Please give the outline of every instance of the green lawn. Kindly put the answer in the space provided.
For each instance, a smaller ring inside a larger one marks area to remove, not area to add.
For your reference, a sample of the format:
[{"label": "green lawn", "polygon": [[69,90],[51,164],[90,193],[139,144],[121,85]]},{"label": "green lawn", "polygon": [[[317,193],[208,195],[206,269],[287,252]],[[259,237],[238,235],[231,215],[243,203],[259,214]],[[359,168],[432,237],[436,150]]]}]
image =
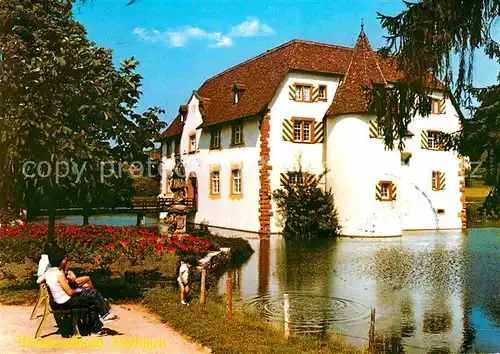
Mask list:
[{"label": "green lawn", "polygon": [[180,304],[178,298],[178,293],[167,287],[158,287],[148,291],[145,295],[143,303],[156,313],[173,328],[210,348],[216,353],[325,353],[362,353],[363,351],[356,347],[347,343],[342,336],[333,334],[323,338],[301,335],[293,335],[288,341],[284,336],[284,330],[268,323],[258,316],[233,310],[233,315],[229,323],[225,319],[224,299],[213,295],[208,297],[207,302],[204,306],[198,303],[198,298],[194,298],[187,307]]},{"label": "green lawn", "polygon": [[471,186],[466,188],[464,193],[467,201],[474,202],[483,202],[486,197],[490,191],[492,187],[484,185],[484,181],[480,180],[471,180]]}]

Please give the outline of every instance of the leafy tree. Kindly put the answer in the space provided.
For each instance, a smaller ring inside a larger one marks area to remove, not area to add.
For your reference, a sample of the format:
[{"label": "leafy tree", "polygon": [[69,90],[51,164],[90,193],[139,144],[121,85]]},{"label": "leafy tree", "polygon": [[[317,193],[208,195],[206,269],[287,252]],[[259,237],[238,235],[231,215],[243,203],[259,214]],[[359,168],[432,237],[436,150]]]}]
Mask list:
[{"label": "leafy tree", "polygon": [[[56,207],[77,202],[90,206],[115,184],[124,184],[118,173],[103,181],[100,174],[102,163],[116,163],[134,159],[145,159],[143,149],[154,147],[154,137],[164,126],[157,116],[164,111],[156,107],[150,108],[142,114],[134,112],[141,94],[140,87],[141,76],[135,72],[139,63],[133,58],[122,61],[120,68],[116,69],[112,61],[112,53],[87,39],[85,28],[73,19],[73,6],[76,0],[50,0],[42,1],[20,0],[5,0],[0,3],[0,93],[2,100],[0,111],[0,202],[14,201],[18,204],[45,203],[51,211],[49,221],[49,234],[53,234]],[[32,178],[23,173],[23,166],[28,160],[38,164],[43,161],[42,176],[38,173]],[[123,187],[113,189],[116,197],[122,196]],[[65,177],[59,177],[54,172],[57,167]]]},{"label": "leafy tree", "polygon": [[[386,146],[393,149],[395,136],[403,136],[415,115],[428,116],[431,108],[428,93],[437,88],[446,88],[447,93],[456,105],[465,105],[470,111],[472,119],[462,119],[463,130],[445,137],[444,141],[448,148],[458,150],[462,155],[477,155],[478,146],[483,147],[479,154],[488,151],[488,166],[494,177],[494,186],[488,198],[495,198],[498,202],[500,190],[500,179],[497,172],[500,165],[500,120],[498,112],[498,103],[500,99],[500,86],[496,85],[479,89],[472,87],[475,52],[479,49],[483,50],[489,58],[496,59],[500,64],[500,45],[492,38],[492,28],[497,22],[500,11],[500,0],[423,0],[415,3],[405,2],[406,9],[396,16],[379,15],[382,25],[388,32],[387,45],[379,51],[383,56],[390,57],[397,63],[401,76],[399,81],[390,86],[376,85],[366,88],[366,93],[371,100],[371,108],[377,115],[379,122],[383,127]],[[453,56],[458,57],[458,72],[454,75],[452,61]],[[473,98],[477,99],[480,105],[473,105]],[[397,148],[402,149],[404,145],[401,140]]]},{"label": "leafy tree", "polygon": [[284,220],[283,234],[286,239],[297,240],[309,240],[317,238],[324,238],[333,237],[339,233],[340,229],[336,210],[334,206],[334,200],[331,190],[325,191],[317,185],[319,179],[306,181],[298,184],[288,184],[272,193],[277,204],[278,212]]}]

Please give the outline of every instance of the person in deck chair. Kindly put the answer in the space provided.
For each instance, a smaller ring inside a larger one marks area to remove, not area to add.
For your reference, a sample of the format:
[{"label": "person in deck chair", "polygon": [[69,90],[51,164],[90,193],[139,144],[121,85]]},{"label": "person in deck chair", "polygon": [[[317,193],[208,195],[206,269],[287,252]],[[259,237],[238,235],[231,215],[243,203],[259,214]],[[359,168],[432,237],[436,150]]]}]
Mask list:
[{"label": "person in deck chair", "polygon": [[[70,286],[63,270],[68,260],[63,249],[57,249],[52,251],[49,256],[52,266],[45,274],[45,280],[57,308],[66,309],[88,307],[94,305],[103,323],[107,323],[118,319],[118,316],[112,314],[110,306],[100,293],[95,289],[86,289],[78,288],[74,290]],[[105,335],[106,333],[102,328],[102,324],[99,319],[91,318],[91,327],[93,332],[99,335]]]},{"label": "person in deck chair", "polygon": [[[66,277],[71,288],[74,289],[80,288],[83,289],[90,289],[95,288],[89,276],[84,276],[76,277],[75,273],[68,269],[67,263],[62,270],[64,272]],[[41,284],[45,282],[46,278],[45,274],[47,270],[51,268],[50,260],[48,255],[55,246],[50,243],[46,243],[44,246],[43,253],[40,258],[38,267],[37,276],[37,283]]]}]

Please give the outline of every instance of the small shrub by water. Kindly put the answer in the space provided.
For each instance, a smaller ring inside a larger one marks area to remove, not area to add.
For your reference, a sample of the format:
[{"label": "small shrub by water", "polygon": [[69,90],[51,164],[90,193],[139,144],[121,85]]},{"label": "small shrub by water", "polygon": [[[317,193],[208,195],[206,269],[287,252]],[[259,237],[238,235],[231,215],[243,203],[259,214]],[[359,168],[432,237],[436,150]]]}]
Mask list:
[{"label": "small shrub by water", "polygon": [[331,190],[325,191],[318,186],[318,181],[322,176],[315,180],[311,180],[296,184],[287,184],[283,188],[273,191],[273,198],[277,201],[278,212],[284,221],[283,235],[286,239],[299,240],[307,240],[317,238],[335,237],[340,231],[337,213],[334,204],[334,199]]}]

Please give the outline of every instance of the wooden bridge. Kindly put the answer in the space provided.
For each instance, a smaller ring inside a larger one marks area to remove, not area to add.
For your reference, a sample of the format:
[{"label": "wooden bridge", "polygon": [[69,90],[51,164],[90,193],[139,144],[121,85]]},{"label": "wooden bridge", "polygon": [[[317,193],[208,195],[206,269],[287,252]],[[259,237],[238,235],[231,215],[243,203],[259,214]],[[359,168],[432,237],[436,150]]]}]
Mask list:
[{"label": "wooden bridge", "polygon": [[[195,212],[197,209],[196,201],[193,199],[185,199],[180,201],[176,201],[172,198],[160,198],[156,201],[147,200],[143,201],[134,201],[132,206],[103,207],[87,209],[88,216],[97,215],[130,214],[136,214],[138,218],[138,224],[142,224],[146,214],[158,214],[162,212],[173,212],[181,210],[184,212]],[[57,216],[84,215],[84,209],[81,207],[70,207],[66,208],[56,208],[55,213]],[[30,219],[33,217],[44,216],[49,216],[49,209],[40,209],[34,210],[34,215]]]}]

